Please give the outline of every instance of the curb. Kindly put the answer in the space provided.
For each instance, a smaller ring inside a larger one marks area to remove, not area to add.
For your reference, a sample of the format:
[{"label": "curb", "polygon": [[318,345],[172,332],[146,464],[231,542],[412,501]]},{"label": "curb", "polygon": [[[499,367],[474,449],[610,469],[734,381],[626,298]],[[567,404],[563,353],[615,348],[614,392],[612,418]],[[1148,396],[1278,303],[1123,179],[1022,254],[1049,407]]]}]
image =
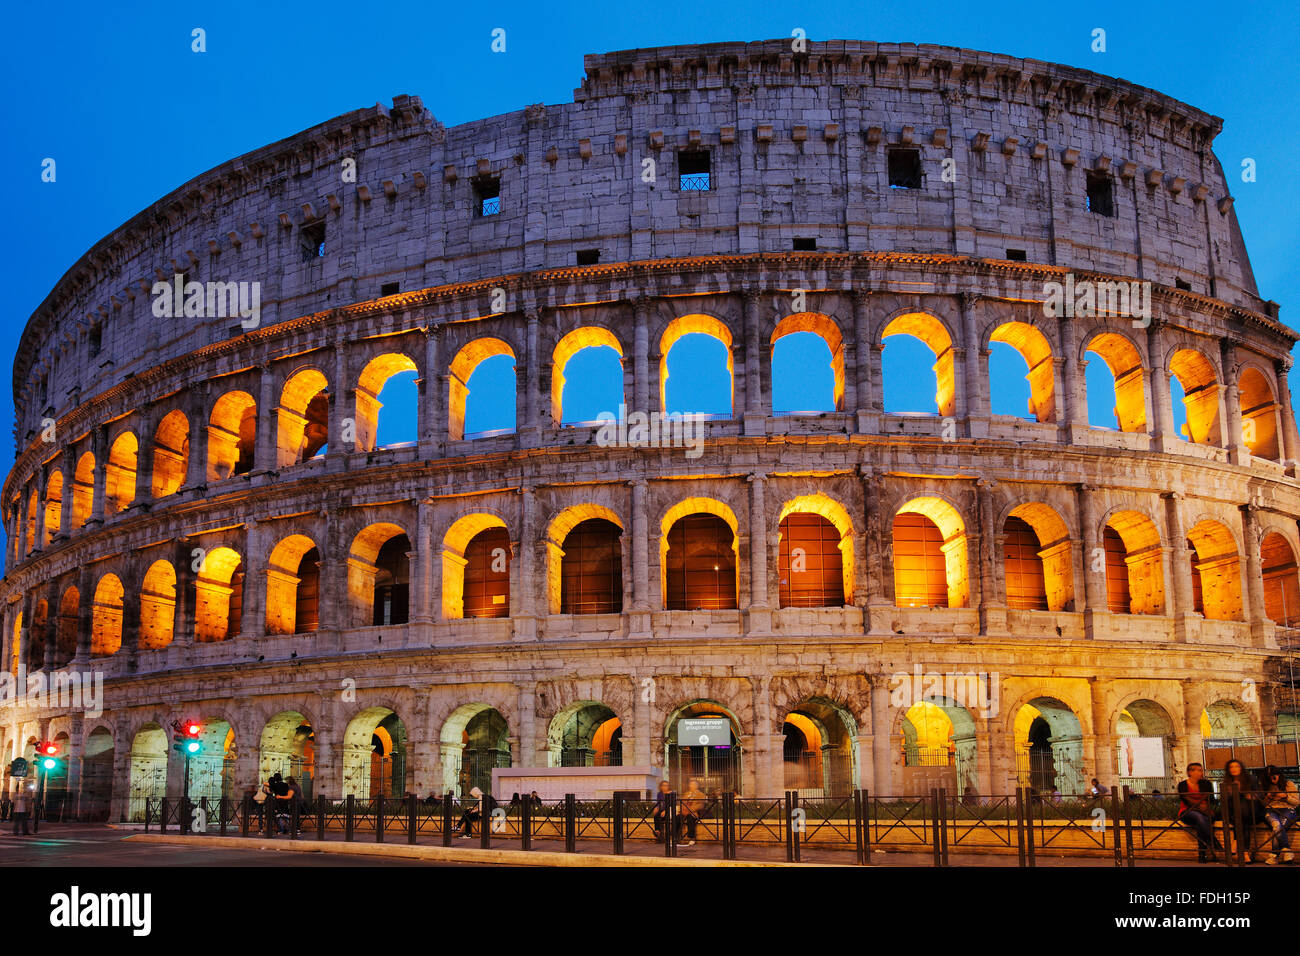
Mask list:
[{"label": "curb", "polygon": [[285,851],[304,853],[328,853],[383,858],[419,859],[431,862],[523,866],[575,867],[607,866],[612,867],[826,867],[832,864],[790,863],[782,861],[746,861],[702,860],[589,853],[572,854],[552,851],[488,850],[460,847],[436,847],[402,844],[348,843],[321,841],[269,840],[248,837],[190,836],[144,833],[127,836],[125,841],[163,844]]}]

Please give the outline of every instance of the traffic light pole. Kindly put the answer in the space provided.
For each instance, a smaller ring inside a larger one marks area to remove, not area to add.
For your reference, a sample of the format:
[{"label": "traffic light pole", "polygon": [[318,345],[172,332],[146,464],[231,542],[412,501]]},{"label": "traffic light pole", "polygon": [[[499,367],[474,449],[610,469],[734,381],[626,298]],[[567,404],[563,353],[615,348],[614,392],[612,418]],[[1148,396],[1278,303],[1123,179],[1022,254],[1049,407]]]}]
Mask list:
[{"label": "traffic light pole", "polygon": [[33,832],[38,834],[43,806],[45,776],[42,771],[43,758],[36,761],[37,779],[37,791],[31,814]]},{"label": "traffic light pole", "polygon": [[184,769],[183,792],[181,818],[182,834],[188,834],[190,830],[190,820],[191,814],[189,797],[190,765],[191,757],[188,748],[184,748]]}]

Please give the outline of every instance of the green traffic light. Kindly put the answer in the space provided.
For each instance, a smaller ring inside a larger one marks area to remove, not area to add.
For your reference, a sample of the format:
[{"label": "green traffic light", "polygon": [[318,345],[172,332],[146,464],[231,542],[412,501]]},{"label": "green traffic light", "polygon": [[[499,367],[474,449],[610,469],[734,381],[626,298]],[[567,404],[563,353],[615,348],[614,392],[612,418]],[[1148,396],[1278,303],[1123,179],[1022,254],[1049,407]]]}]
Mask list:
[{"label": "green traffic light", "polygon": [[202,752],[202,743],[196,740],[192,740],[185,743],[185,752],[190,755],[196,755]]},{"label": "green traffic light", "polygon": [[42,768],[48,771],[55,769],[57,765],[57,761],[51,757],[47,757],[42,760]]}]

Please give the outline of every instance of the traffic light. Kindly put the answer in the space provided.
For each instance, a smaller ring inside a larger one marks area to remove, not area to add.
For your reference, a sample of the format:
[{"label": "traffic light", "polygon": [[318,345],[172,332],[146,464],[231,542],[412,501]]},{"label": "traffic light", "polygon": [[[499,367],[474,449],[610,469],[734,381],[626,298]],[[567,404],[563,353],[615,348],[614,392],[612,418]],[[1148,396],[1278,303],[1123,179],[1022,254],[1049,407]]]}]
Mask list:
[{"label": "traffic light", "polygon": [[59,752],[58,745],[49,741],[41,743],[37,748],[41,768],[46,771],[51,771],[57,768],[58,764],[57,756]]},{"label": "traffic light", "polygon": [[203,727],[198,720],[187,720],[174,723],[174,742],[173,749],[187,757],[194,757],[200,755],[203,749],[201,738]]}]

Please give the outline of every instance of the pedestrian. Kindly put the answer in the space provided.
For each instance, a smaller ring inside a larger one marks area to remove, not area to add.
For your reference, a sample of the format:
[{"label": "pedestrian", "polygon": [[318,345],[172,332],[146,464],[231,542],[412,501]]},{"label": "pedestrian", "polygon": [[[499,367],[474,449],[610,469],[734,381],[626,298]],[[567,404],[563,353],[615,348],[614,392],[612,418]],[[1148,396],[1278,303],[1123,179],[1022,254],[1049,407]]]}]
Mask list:
[{"label": "pedestrian", "polygon": [[302,789],[295,777],[291,776],[285,780],[289,793],[288,810],[291,822],[295,815],[301,824],[305,803]]},{"label": "pedestrian", "polygon": [[484,811],[484,795],[480,788],[476,786],[470,789],[471,803],[461,815],[458,826],[462,840],[472,838],[474,823],[482,820]]},{"label": "pedestrian", "polygon": [[289,788],[278,771],[268,779],[269,797],[267,803],[274,818],[279,833],[286,833],[288,829]]},{"label": "pedestrian", "polygon": [[1264,768],[1262,775],[1264,798],[1264,817],[1273,832],[1271,844],[1263,854],[1263,861],[1270,865],[1276,862],[1291,863],[1295,857],[1289,846],[1289,832],[1300,810],[1300,792],[1294,782],[1284,777],[1278,767],[1270,765]]},{"label": "pedestrian", "polygon": [[543,802],[537,791],[532,790],[529,798],[535,808],[541,808]]},{"label": "pedestrian", "polygon": [[689,847],[695,845],[699,820],[707,801],[707,797],[700,788],[700,783],[699,779],[691,778],[688,789],[683,795],[681,802],[682,811],[681,822],[686,832],[686,841],[683,845]]},{"label": "pedestrian", "polygon": [[1109,794],[1109,789],[1104,785],[1099,782],[1098,778],[1092,778],[1090,788],[1087,794],[1095,800],[1103,798]]},{"label": "pedestrian", "polygon": [[652,817],[655,841],[660,843],[664,842],[666,830],[671,790],[669,782],[662,779],[659,784]]},{"label": "pedestrian", "polygon": [[20,782],[14,796],[12,816],[14,825],[13,835],[31,835],[28,827],[30,804],[28,794]]},{"label": "pedestrian", "polygon": [[1204,769],[1202,764],[1194,762],[1187,766],[1187,779],[1178,783],[1179,805],[1177,816],[1178,822],[1195,830],[1198,848],[1198,863],[1213,862],[1216,858],[1216,851],[1221,851],[1222,847],[1214,833],[1214,820],[1217,814],[1212,805],[1213,787],[1209,781],[1204,779]]},{"label": "pedestrian", "polygon": [[1258,784],[1239,759],[1233,758],[1227,761],[1224,768],[1224,776],[1220,786],[1221,811],[1231,823],[1233,836],[1237,846],[1242,848],[1245,853],[1250,854],[1253,827],[1264,820],[1264,809]]}]

